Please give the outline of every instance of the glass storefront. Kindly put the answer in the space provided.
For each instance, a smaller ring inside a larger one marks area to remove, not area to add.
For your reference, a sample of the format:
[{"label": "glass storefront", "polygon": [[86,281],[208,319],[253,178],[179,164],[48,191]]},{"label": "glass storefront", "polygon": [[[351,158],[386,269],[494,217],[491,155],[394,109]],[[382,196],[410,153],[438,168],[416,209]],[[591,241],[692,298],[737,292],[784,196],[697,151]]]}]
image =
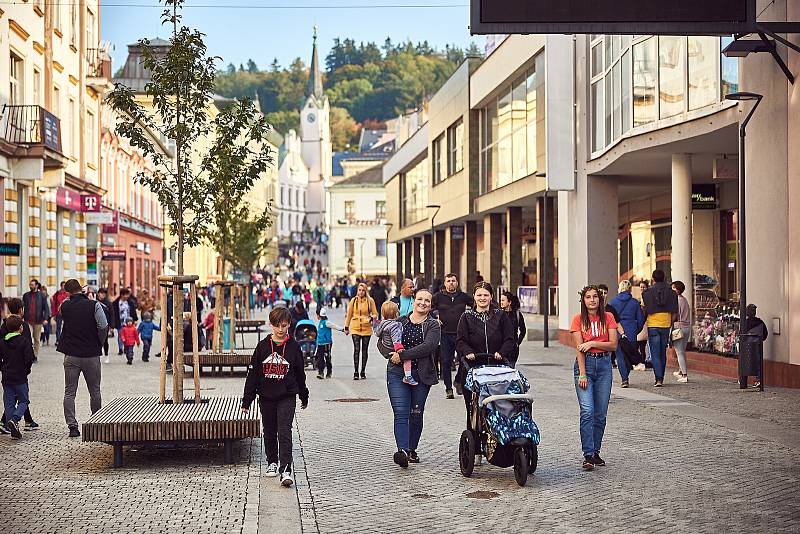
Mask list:
[{"label": "glass storefront", "polygon": [[427,216],[427,211],[429,187],[427,158],[425,158],[405,172],[400,174],[400,179],[401,197],[400,202],[401,208],[401,226],[405,227],[411,224],[424,220]]},{"label": "glass storefront", "polygon": [[725,95],[738,89],[738,64],[735,58],[725,58],[720,51],[729,42],[729,38],[694,36],[611,36],[593,35],[589,47],[591,86],[590,91],[592,152],[598,152],[611,146],[633,129],[720,102]]}]

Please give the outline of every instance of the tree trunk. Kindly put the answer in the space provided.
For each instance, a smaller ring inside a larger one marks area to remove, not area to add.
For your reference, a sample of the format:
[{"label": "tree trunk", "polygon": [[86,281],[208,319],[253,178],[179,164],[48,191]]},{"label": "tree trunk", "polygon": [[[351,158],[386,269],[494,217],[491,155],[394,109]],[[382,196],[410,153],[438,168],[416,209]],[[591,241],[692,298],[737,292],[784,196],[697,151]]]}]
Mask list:
[{"label": "tree trunk", "polygon": [[[183,352],[183,301],[182,286],[173,286],[173,402],[179,404],[183,402],[184,357]],[[177,179],[177,203],[179,218],[176,222],[178,231],[177,254],[177,275],[184,276],[184,236],[183,213],[183,158],[184,147],[183,140],[179,134],[176,140],[176,147],[177,161],[176,165]],[[181,87],[180,72],[176,72],[178,77],[176,91],[176,125],[180,125],[182,117]],[[173,4],[173,39],[177,37],[177,4]]]}]

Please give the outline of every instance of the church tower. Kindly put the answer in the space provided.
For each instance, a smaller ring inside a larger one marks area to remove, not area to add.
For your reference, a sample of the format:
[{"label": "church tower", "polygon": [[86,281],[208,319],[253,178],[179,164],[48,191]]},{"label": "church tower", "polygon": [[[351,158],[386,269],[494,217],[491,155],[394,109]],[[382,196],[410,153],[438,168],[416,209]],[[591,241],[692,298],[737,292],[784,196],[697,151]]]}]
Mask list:
[{"label": "church tower", "polygon": [[317,30],[315,26],[314,31],[311,65],[306,91],[306,101],[301,111],[300,135],[302,142],[302,156],[309,169],[307,215],[307,220],[310,230],[318,229],[327,233],[327,201],[326,188],[331,184],[332,162],[332,150],[330,128],[330,106],[328,97],[324,94],[317,45]]}]

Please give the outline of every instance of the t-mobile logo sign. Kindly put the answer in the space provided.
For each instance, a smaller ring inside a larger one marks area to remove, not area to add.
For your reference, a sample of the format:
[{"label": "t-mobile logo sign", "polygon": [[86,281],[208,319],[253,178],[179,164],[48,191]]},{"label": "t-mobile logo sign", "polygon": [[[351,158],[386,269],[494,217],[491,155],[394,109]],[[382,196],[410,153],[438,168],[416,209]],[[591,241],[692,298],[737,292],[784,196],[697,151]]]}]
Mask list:
[{"label": "t-mobile logo sign", "polygon": [[82,195],[81,198],[82,212],[100,212],[100,199],[99,195],[93,194],[91,195]]}]

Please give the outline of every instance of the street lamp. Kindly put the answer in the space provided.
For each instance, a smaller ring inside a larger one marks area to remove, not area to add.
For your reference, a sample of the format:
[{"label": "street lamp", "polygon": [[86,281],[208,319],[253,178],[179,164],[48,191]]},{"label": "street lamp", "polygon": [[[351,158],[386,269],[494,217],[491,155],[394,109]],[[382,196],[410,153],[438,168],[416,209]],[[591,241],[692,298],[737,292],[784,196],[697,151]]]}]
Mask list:
[{"label": "street lamp", "polygon": [[389,239],[388,241],[390,231],[394,224],[388,222],[383,225],[386,226],[385,252],[386,264],[386,274],[387,280],[389,277],[389,258],[388,254],[389,246]]},{"label": "street lamp", "polygon": [[[746,208],[745,187],[746,183],[745,176],[745,145],[746,127],[763,97],[759,94],[750,92],[739,92],[726,95],[726,100],[741,102],[746,101],[754,101],[755,103],[741,123],[739,130],[739,161],[740,165],[739,178],[739,218],[738,222],[739,244],[739,264],[740,306],[740,359],[741,357],[741,336],[746,333],[745,323],[747,302],[746,297],[746,229],[745,222]],[[763,352],[762,350],[761,363],[759,373],[760,388],[763,392]],[[746,388],[746,381],[743,386]]]},{"label": "street lamp", "polygon": [[361,237],[357,239],[360,241],[360,269],[362,281],[364,278],[364,246],[366,242],[366,238]]},{"label": "street lamp", "polygon": [[[436,255],[434,251],[435,247],[434,242],[435,237],[434,222],[435,218],[438,214],[439,210],[441,209],[441,205],[429,204],[425,207],[431,209],[436,209],[436,210],[431,218],[431,254],[431,284],[432,286],[436,277]],[[426,258],[428,253],[426,249]]]}]

